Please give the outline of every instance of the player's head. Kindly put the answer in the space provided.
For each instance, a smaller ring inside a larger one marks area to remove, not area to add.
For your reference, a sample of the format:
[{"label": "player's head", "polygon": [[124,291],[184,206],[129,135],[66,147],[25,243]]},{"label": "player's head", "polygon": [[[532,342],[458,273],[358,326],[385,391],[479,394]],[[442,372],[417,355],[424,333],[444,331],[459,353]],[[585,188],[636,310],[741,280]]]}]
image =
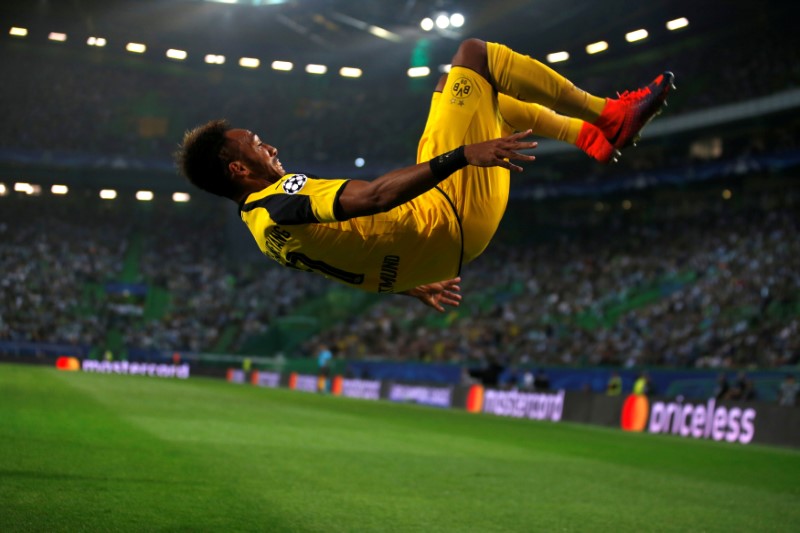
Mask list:
[{"label": "player's head", "polygon": [[214,120],[186,132],[180,149],[175,156],[182,172],[195,186],[214,194],[230,198],[234,198],[261,182],[273,182],[286,174],[277,156],[277,149],[262,142],[258,136],[247,130],[232,128],[226,120]]}]

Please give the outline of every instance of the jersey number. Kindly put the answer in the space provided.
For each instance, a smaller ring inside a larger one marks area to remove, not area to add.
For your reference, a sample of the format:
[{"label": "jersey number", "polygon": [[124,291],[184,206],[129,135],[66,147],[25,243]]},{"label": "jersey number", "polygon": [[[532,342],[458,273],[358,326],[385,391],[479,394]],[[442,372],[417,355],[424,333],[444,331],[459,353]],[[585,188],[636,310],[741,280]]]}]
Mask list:
[{"label": "jersey number", "polygon": [[314,260],[299,252],[291,252],[287,254],[287,260],[291,267],[310,270],[318,272],[326,276],[354,285],[359,285],[363,283],[364,279],[364,274],[359,274],[346,271],[333,266],[319,260]]}]

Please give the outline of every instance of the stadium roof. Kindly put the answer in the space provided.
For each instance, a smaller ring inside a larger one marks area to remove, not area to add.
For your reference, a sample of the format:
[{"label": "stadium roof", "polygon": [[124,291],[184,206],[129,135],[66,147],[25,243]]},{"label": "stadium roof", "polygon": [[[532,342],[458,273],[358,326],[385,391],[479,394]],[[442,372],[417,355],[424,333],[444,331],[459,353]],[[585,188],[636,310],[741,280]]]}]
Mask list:
[{"label": "stadium roof", "polygon": [[[423,39],[429,44],[428,52],[434,55],[439,48],[450,55],[459,39],[469,36],[498,41],[540,57],[547,53],[563,50],[583,50],[587,44],[600,40],[609,41],[611,48],[624,46],[626,32],[645,27],[654,41],[669,33],[665,26],[666,21],[679,17],[688,17],[694,31],[717,30],[740,21],[754,21],[761,15],[789,9],[786,2],[746,2],[735,0],[714,7],[715,2],[696,2],[688,0],[651,0],[638,2],[626,0],[583,1],[573,0],[332,0],[74,0],[69,2],[50,0],[3,0],[0,12],[6,24],[28,28],[32,35],[60,32],[84,42],[88,36],[97,35],[108,39],[110,45],[122,42],[145,42],[150,46],[188,50],[190,55],[212,53],[238,55],[268,54],[289,60],[326,59],[335,56],[366,62],[392,61],[395,50],[407,55]],[[419,25],[424,17],[434,18],[443,12],[464,14],[464,27],[425,32]]]}]

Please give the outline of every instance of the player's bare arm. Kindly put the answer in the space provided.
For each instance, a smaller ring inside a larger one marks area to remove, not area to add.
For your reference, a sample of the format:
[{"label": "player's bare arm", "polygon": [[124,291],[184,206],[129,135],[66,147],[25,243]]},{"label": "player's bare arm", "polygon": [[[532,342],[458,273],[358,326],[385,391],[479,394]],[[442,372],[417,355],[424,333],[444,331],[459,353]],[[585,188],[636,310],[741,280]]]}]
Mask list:
[{"label": "player's bare arm", "polygon": [[[356,180],[349,181],[339,198],[341,220],[384,212],[404,203],[435,187],[438,183],[448,176],[434,174],[429,161],[390,172],[371,182]],[[469,165],[488,167],[498,166],[520,173],[523,168],[511,161],[533,161],[536,157],[521,153],[521,151],[535,148],[538,143],[522,140],[532,132],[528,130],[504,137],[464,146],[464,156]]]}]

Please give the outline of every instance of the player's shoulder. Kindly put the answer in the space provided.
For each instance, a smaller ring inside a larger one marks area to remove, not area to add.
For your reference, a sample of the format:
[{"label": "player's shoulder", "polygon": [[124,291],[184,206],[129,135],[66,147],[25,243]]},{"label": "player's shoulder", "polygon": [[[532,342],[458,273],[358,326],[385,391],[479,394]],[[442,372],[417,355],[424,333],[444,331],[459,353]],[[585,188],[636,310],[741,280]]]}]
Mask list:
[{"label": "player's shoulder", "polygon": [[310,178],[307,174],[299,173],[290,173],[283,176],[276,184],[274,193],[283,193],[293,195],[301,192],[308,183]]}]

